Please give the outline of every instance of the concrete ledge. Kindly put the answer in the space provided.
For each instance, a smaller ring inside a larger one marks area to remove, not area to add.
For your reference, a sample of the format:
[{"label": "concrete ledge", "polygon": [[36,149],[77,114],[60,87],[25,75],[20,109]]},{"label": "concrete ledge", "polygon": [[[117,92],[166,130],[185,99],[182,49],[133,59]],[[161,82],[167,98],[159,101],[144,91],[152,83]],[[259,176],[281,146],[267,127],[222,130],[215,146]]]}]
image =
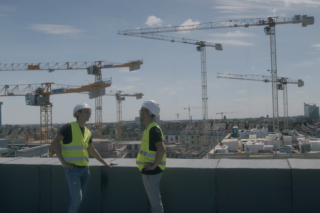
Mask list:
[{"label": "concrete ledge", "polygon": [[[236,212],[259,213],[280,212],[278,213],[292,212],[291,172],[290,168],[286,160],[239,160],[221,159],[217,168],[217,212],[221,213],[230,212]],[[282,205],[273,206],[277,203]]]},{"label": "concrete ledge", "polygon": [[319,210],[318,204],[319,200],[320,184],[319,179],[320,181],[320,161],[311,159],[289,159],[288,161],[292,169],[292,173],[293,193],[293,207],[295,213],[314,212],[318,212]]},{"label": "concrete ledge", "polygon": [[[235,160],[227,159],[215,160],[168,159],[166,168],[160,186],[165,213],[185,212],[196,213],[254,212],[318,212],[317,204],[320,187],[319,181],[320,177],[320,160],[302,160],[298,159],[280,160]],[[0,200],[1,211],[8,213],[13,212],[37,212],[55,213],[66,212],[70,199],[68,187],[63,168],[57,158],[0,158],[0,185],[2,196]],[[90,177],[86,195],[82,204],[80,212],[109,212],[116,213],[129,212],[150,213],[151,209],[141,178],[141,174],[135,165],[135,159],[104,159],[109,162],[120,164],[111,168],[106,167],[94,159],[90,159]]]}]

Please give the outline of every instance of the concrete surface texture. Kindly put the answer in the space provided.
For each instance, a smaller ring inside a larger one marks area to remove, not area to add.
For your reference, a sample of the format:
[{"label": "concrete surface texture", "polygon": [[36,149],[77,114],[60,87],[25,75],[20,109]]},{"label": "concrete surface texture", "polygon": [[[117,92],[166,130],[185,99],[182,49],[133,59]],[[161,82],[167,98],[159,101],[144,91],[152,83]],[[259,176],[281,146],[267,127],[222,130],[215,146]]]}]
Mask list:
[{"label": "concrete surface texture", "polygon": [[[320,187],[320,160],[291,159],[285,160],[237,160],[225,159],[217,160],[167,159],[167,167],[163,174],[161,182],[161,192],[165,213],[181,212],[199,213],[264,212],[282,213],[291,212],[317,212]],[[48,213],[58,213],[67,211],[70,198],[69,192],[63,169],[58,159],[52,158],[0,158],[0,187],[1,191],[0,212],[13,213],[17,212]],[[150,205],[141,180],[141,175],[135,164],[135,159],[106,159],[106,161],[120,164],[111,168],[105,167],[95,159],[90,159],[90,178],[86,195],[81,206],[80,213],[91,212],[104,212],[117,213],[128,212],[151,213]]]}]

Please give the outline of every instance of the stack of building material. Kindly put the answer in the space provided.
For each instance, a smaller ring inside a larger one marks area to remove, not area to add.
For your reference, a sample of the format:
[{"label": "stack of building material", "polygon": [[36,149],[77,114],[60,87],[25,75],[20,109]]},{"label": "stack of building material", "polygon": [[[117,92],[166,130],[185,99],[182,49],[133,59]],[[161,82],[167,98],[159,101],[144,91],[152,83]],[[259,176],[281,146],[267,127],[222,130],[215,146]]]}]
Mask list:
[{"label": "stack of building material", "polygon": [[223,145],[227,145],[229,148],[229,152],[237,152],[238,150],[238,140],[237,138],[233,138],[231,139],[224,139],[222,142]]},{"label": "stack of building material", "polygon": [[288,154],[292,153],[293,149],[293,147],[289,145],[287,146],[280,147],[280,150],[279,148],[280,153],[284,153]]},{"label": "stack of building material", "polygon": [[320,151],[320,140],[313,140],[309,141],[311,144],[311,151]]},{"label": "stack of building material", "polygon": [[272,152],[273,148],[273,145],[264,145],[263,148],[265,150],[271,150]]},{"label": "stack of building material", "polygon": [[283,136],[283,144],[286,145],[292,145],[292,136]]},{"label": "stack of building material", "polygon": [[299,148],[301,153],[305,153],[311,151],[311,143],[307,140],[299,140]]},{"label": "stack of building material", "polygon": [[222,153],[223,154],[228,153],[228,149],[229,149],[227,145],[223,145],[223,146],[218,147],[216,151],[216,153]]},{"label": "stack of building material", "polygon": [[269,136],[266,137],[265,145],[273,145],[274,149],[275,150],[279,150],[280,146],[280,140],[276,139],[273,137],[269,135]]},{"label": "stack of building material", "polygon": [[251,134],[249,135],[249,139],[253,140],[251,139],[257,139],[257,135],[255,134]]},{"label": "stack of building material", "polygon": [[246,132],[245,130],[240,130],[240,137],[241,139],[245,139],[247,137]]},{"label": "stack of building material", "polygon": [[260,151],[258,150],[263,150],[264,148],[264,144],[260,142],[261,143],[250,141],[248,141],[244,146],[244,151],[255,153],[257,153]]}]

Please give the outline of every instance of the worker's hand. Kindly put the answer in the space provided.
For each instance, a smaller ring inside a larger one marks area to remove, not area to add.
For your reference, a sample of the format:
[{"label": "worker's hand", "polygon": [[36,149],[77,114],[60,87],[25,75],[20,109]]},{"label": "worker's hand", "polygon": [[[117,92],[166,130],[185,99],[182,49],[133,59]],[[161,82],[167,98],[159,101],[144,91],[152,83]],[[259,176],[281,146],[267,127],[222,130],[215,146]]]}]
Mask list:
[{"label": "worker's hand", "polygon": [[112,165],[118,165],[118,163],[109,163],[105,162],[104,165],[109,167],[112,168]]},{"label": "worker's hand", "polygon": [[62,161],[62,164],[67,170],[69,173],[69,169],[71,170],[75,170],[74,169],[73,165],[76,165],[74,164],[72,164],[64,161],[63,163]]},{"label": "worker's hand", "polygon": [[157,167],[156,166],[155,167],[153,163],[145,163],[144,167],[146,171],[147,170],[153,170]]}]

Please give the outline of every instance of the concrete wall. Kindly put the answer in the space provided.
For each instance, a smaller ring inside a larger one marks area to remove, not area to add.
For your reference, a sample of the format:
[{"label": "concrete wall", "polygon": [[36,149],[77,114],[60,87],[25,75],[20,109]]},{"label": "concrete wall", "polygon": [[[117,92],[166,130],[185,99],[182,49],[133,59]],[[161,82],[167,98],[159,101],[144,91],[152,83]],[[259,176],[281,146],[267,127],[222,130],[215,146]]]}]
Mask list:
[{"label": "concrete wall", "polygon": [[[165,213],[187,212],[207,213],[262,212],[287,213],[285,212],[317,212],[320,187],[320,160],[300,159],[278,160],[253,160],[215,159],[207,160],[177,159],[167,159],[167,168],[164,172],[160,187]],[[55,213],[66,212],[70,198],[67,183],[62,166],[57,158],[0,158],[0,187],[1,191],[0,202],[0,212],[32,212]],[[135,165],[135,159],[105,159],[120,164],[111,169],[103,166],[96,159],[90,159],[90,178],[87,191],[80,212],[109,212],[116,213],[128,212],[151,213],[150,205],[141,180],[141,175]]]}]

